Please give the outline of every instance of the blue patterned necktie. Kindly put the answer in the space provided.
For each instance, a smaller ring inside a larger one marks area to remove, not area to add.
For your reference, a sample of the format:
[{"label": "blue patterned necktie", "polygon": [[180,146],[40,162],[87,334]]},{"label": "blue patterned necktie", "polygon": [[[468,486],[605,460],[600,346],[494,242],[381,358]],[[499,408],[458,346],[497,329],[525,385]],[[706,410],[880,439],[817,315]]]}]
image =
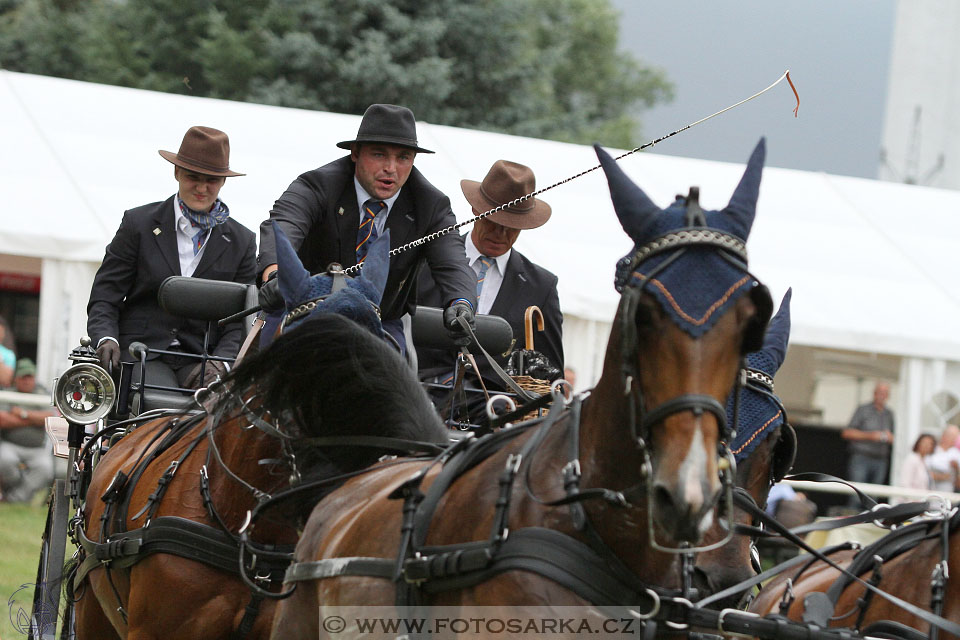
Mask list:
[{"label": "blue patterned necktie", "polygon": [[361,263],[365,260],[370,243],[378,238],[378,232],[376,228],[375,221],[376,216],[386,209],[386,203],[380,200],[370,199],[365,202],[363,208],[363,217],[358,232],[356,251],[356,256],[357,264]]},{"label": "blue patterned necktie", "polygon": [[494,260],[488,256],[484,255],[480,255],[479,259],[478,259],[481,265],[477,278],[477,285],[476,292],[478,300],[480,296],[487,272],[490,267],[494,262]]}]

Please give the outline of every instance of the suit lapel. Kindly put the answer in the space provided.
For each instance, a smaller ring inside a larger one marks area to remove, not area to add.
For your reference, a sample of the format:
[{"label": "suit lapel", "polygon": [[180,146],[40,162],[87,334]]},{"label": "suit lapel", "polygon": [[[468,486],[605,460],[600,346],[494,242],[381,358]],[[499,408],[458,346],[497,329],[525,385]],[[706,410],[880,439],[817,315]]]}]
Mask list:
[{"label": "suit lapel", "polygon": [[[345,267],[356,265],[356,239],[359,231],[360,217],[355,188],[352,178],[347,184],[337,203],[334,217],[337,230],[336,236],[339,240],[339,247],[338,252],[340,264]],[[327,265],[323,265],[320,269],[326,269]]]},{"label": "suit lapel", "polygon": [[225,250],[232,245],[233,239],[232,235],[227,228],[227,223],[223,223],[212,228],[201,258],[193,274],[194,277],[201,277],[211,266],[216,264]]},{"label": "suit lapel", "polygon": [[387,219],[385,228],[390,230],[391,234],[391,249],[398,247],[407,242],[412,231],[414,230],[416,221],[414,215],[412,199],[409,194],[409,189],[402,189],[398,198],[395,202]]},{"label": "suit lapel", "polygon": [[168,264],[171,271],[174,275],[181,275],[176,235],[174,207],[174,197],[171,197],[161,205],[154,218],[154,226],[151,230],[154,236],[161,254]]},{"label": "suit lapel", "polygon": [[511,306],[526,286],[529,286],[529,278],[524,272],[522,263],[515,248],[508,259],[506,272],[495,300],[489,314],[505,317],[509,312]]}]

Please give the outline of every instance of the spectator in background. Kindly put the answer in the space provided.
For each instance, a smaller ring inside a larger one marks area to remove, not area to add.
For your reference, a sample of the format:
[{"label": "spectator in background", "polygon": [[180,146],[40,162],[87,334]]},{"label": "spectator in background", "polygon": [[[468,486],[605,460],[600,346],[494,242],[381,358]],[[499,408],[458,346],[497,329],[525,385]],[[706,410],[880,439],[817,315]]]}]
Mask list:
[{"label": "spectator in background", "polygon": [[929,490],[932,486],[931,474],[925,461],[926,457],[933,453],[936,446],[936,440],[931,434],[921,434],[917,439],[910,454],[906,458],[900,472],[897,485],[902,487]]},{"label": "spectator in background", "polygon": [[892,411],[885,406],[890,394],[889,384],[879,381],[875,386],[873,394],[873,401],[857,408],[847,428],[842,431],[841,437],[848,441],[849,458],[847,478],[852,481],[879,484],[886,483],[891,445],[893,441],[894,419]]},{"label": "spectator in background", "polygon": [[15,352],[7,345],[12,343],[12,337],[9,335],[7,322],[0,316],[0,388],[9,387],[13,384],[16,362]]},{"label": "spectator in background", "polygon": [[[48,410],[30,410],[11,405],[0,412],[0,491],[4,500],[10,502],[28,502],[37,491],[50,485],[54,477],[54,460],[51,447],[44,431],[45,417],[56,414]],[[15,390],[21,393],[37,393],[36,368],[31,359],[23,358],[16,363]]]},{"label": "spectator in background", "polygon": [[933,489],[939,491],[950,492],[960,488],[960,482],[958,482],[958,467],[960,467],[960,450],[954,446],[960,439],[960,427],[951,424],[946,426],[941,435],[940,441],[932,451],[925,459],[926,465],[929,470],[933,480]]}]

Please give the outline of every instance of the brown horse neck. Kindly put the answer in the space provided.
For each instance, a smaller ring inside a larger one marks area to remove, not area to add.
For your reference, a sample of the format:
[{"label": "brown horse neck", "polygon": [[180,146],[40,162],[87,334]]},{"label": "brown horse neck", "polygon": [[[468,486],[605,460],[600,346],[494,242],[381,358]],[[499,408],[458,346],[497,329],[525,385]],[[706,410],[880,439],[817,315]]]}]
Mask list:
[{"label": "brown horse neck", "polygon": [[[222,461],[218,461],[215,453],[211,452],[207,466],[211,496],[217,512],[228,526],[235,531],[243,524],[247,511],[253,509],[258,503],[253,491],[231,475],[231,472],[252,487],[266,494],[270,494],[289,485],[290,470],[285,465],[279,440],[257,428],[249,426],[241,415],[227,415],[213,436]],[[272,463],[260,464],[268,459]]]}]

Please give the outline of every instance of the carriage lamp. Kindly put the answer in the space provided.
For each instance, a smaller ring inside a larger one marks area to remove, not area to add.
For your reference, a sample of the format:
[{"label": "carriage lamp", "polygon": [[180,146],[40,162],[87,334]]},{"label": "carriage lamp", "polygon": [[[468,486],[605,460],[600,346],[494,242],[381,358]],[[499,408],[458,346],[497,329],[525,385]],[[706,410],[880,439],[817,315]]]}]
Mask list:
[{"label": "carriage lamp", "polygon": [[107,371],[97,364],[87,363],[78,363],[68,368],[56,382],[53,398],[55,404],[61,413],[68,421],[79,424],[89,424],[97,421],[104,417],[112,410],[117,398],[117,390],[113,380]]}]

